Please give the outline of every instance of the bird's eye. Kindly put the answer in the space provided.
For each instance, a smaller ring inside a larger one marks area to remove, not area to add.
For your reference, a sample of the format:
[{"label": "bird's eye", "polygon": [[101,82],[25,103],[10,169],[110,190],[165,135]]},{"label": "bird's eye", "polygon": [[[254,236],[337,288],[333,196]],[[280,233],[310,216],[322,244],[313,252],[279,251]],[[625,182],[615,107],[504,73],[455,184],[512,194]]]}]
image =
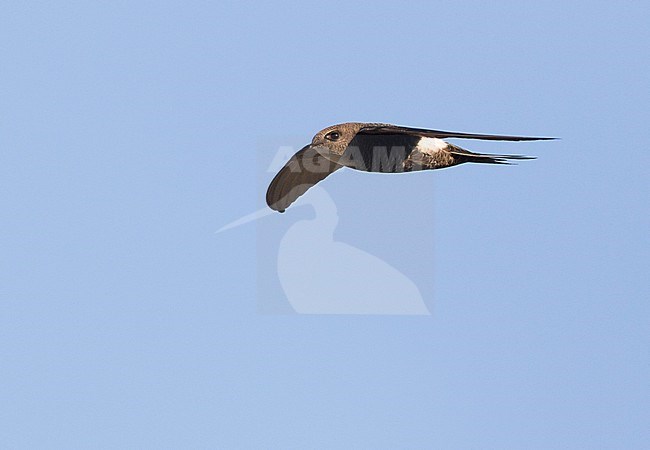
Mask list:
[{"label": "bird's eye", "polygon": [[325,135],[325,138],[331,141],[337,141],[340,137],[340,133],[337,131],[333,131]]}]

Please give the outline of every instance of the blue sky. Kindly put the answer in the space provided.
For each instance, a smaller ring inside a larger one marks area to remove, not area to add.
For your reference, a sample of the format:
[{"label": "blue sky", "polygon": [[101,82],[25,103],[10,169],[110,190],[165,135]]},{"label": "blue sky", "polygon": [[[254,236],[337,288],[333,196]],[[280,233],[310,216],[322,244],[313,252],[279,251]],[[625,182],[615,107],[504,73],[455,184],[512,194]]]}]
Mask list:
[{"label": "blue sky", "polygon": [[[0,207],[0,442],[7,448],[541,448],[644,448],[650,440],[650,342],[648,129],[650,96],[648,5],[643,2],[500,2],[494,6],[483,2],[362,3],[120,2],[17,2],[3,5],[0,17]],[[514,167],[468,166],[395,178],[345,171],[322,184],[339,208],[335,238],[388,261],[419,284],[431,317],[292,315],[280,288],[260,282],[260,272],[273,269],[272,251],[283,231],[312,213],[299,207],[217,235],[220,226],[259,209],[271,174],[263,168],[282,144],[299,148],[318,130],[333,123],[359,120],[474,132],[561,136],[562,141],[538,143],[463,142],[472,151],[534,154],[540,158]]]}]

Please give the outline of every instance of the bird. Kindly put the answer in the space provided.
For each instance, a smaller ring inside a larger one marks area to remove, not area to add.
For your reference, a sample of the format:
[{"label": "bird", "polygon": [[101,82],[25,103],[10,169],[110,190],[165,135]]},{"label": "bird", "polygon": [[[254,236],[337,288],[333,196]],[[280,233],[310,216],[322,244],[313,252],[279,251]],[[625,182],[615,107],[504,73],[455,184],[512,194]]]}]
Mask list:
[{"label": "bird", "polygon": [[336,171],[345,167],[360,171],[390,173],[400,173],[447,168],[465,163],[502,164],[512,164],[512,161],[534,159],[534,157],[519,155],[474,153],[446,141],[447,138],[502,141],[532,141],[557,139],[552,137],[533,137],[469,133],[407,127],[385,123],[348,122],[329,126],[316,133],[311,142],[293,155],[274,177],[267,190],[266,203],[271,209],[282,213],[298,198],[310,188]]}]

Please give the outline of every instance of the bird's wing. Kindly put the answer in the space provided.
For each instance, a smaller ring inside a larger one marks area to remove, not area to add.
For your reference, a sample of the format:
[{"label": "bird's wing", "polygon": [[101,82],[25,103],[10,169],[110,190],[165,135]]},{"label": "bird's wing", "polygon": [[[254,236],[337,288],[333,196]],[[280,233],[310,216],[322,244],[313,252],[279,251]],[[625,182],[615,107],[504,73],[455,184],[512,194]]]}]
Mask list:
[{"label": "bird's wing", "polygon": [[366,135],[382,135],[386,134],[390,135],[401,134],[405,134],[418,136],[444,139],[445,138],[455,138],[470,139],[487,140],[510,141],[523,141],[546,140],[552,140],[557,138],[547,137],[534,137],[516,136],[500,135],[480,134],[435,130],[407,127],[385,124],[370,124],[361,129],[357,134]]},{"label": "bird's wing", "polygon": [[343,166],[335,163],[327,159],[313,148],[308,145],[295,154],[291,158],[277,174],[273,179],[270,184],[266,194],[266,202],[271,209],[282,212],[299,197],[303,194],[310,188],[329,175]]}]

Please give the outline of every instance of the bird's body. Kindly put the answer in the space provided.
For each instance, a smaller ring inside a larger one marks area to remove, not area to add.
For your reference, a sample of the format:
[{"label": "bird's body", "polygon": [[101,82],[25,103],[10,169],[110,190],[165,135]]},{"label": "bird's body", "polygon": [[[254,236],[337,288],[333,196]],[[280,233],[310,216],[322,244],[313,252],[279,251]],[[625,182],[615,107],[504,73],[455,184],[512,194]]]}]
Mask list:
[{"label": "bird's body", "polygon": [[380,123],[371,123],[349,122],[328,127],[317,133],[310,144],[296,153],[274,178],[268,189],[266,199],[270,208],[282,212],[310,187],[342,167],[371,172],[398,173],[445,168],[468,162],[495,164],[510,164],[509,160],[531,159],[530,157],[515,155],[491,155],[474,153],[444,141],[443,138],[453,138],[516,141],[546,140],[551,138],[542,138],[461,133],[404,127]]}]

